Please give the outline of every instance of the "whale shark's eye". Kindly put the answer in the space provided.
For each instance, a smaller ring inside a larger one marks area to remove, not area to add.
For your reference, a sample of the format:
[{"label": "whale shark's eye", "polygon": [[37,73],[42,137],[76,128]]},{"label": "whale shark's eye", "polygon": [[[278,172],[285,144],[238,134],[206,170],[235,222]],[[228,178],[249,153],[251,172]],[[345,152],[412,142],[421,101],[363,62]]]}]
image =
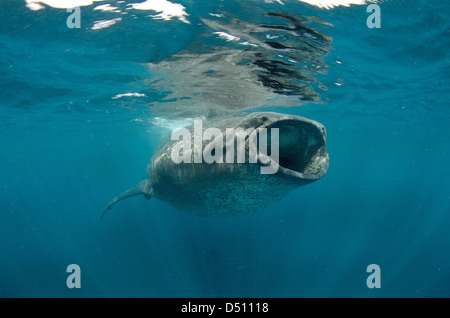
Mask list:
[{"label": "whale shark's eye", "polygon": [[262,116],[261,119],[264,123],[265,122],[269,119],[265,116]]}]

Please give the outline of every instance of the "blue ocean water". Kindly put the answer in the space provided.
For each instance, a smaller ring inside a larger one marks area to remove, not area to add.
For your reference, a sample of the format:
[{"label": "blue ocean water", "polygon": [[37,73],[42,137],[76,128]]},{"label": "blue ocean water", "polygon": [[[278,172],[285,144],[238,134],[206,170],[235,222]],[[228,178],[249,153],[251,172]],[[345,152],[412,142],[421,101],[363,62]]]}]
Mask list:
[{"label": "blue ocean water", "polygon": [[[68,28],[67,21],[72,12],[39,1],[1,0],[0,7],[0,217],[0,297],[450,297],[450,128],[449,91],[450,71],[450,5],[446,1],[396,0],[379,2],[381,28],[367,27],[367,4],[322,8],[295,0],[271,1],[153,1],[165,5],[146,10],[132,1],[98,1],[80,7],[80,28]],[[274,205],[256,213],[225,218],[206,218],[188,215],[156,199],[131,198],[118,204],[100,221],[102,208],[115,196],[145,177],[145,166],[159,142],[174,126],[200,115],[211,117],[246,113],[263,109],[304,116],[326,125],[330,168],[321,180],[295,190]],[[81,288],[69,289],[66,284],[68,264],[78,264],[81,269]],[[381,288],[367,288],[368,264],[380,265]]]}]

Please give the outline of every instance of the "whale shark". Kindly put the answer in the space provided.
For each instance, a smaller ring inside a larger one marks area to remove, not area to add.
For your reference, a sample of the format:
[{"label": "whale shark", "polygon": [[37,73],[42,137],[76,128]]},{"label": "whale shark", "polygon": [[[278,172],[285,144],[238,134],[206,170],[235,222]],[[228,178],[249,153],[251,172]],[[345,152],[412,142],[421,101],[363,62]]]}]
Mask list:
[{"label": "whale shark", "polygon": [[[198,142],[188,142],[190,149],[181,149],[187,151],[192,160],[178,162],[173,160],[174,147],[179,147],[180,140],[171,138],[162,142],[154,152],[147,166],[147,177],[134,187],[115,197],[106,207],[101,215],[101,219],[110,208],[123,199],[142,194],[146,199],[155,198],[166,202],[184,212],[200,216],[215,217],[230,216],[253,212],[269,206],[282,198],[295,188],[315,182],[325,175],[329,166],[329,157],[326,147],[326,128],[318,122],[300,116],[283,114],[272,112],[255,112],[242,117],[235,117],[207,121],[202,127],[202,132],[212,127],[220,132],[232,128],[241,133],[245,133],[248,129],[260,131],[265,128],[268,135],[276,129],[278,135],[277,146],[278,156],[276,164],[273,160],[267,160],[270,156],[267,150],[256,152],[256,160],[251,160],[251,135],[240,136],[245,142],[245,162],[237,160],[207,162],[194,160],[194,156],[199,154],[204,148],[217,153],[218,147],[211,148],[211,139],[203,138]],[[216,145],[225,148],[236,140],[224,137]],[[261,166],[275,165],[277,169],[270,173],[261,173]],[[197,138],[194,126],[185,127],[193,141]],[[273,138],[269,138],[267,149],[272,149]],[[237,150],[234,155],[235,160],[238,155]]]}]

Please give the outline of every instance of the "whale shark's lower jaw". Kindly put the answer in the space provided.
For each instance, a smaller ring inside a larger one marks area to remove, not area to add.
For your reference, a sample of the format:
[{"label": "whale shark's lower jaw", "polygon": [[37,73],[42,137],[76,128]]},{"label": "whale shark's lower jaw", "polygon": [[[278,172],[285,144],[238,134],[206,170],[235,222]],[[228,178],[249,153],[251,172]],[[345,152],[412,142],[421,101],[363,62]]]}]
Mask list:
[{"label": "whale shark's lower jaw", "polygon": [[268,125],[267,128],[279,128],[279,173],[297,178],[302,182],[310,180],[312,182],[321,178],[327,172],[329,164],[329,157],[326,148],[326,131],[323,125],[317,122],[309,120],[304,120],[300,116],[298,119],[293,116],[292,118],[278,121]]}]

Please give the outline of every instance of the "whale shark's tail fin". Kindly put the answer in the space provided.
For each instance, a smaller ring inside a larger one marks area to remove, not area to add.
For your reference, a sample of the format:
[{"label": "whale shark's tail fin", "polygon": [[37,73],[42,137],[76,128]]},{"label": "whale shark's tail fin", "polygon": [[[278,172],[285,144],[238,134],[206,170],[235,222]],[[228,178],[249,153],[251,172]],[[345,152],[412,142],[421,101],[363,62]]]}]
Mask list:
[{"label": "whale shark's tail fin", "polygon": [[103,211],[100,218],[101,220],[105,214],[107,210],[110,210],[113,205],[119,201],[130,197],[142,194],[144,194],[146,199],[150,199],[151,197],[150,193],[149,192],[149,181],[147,178],[146,180],[142,180],[138,185],[130,189],[115,197],[107,206]]}]

